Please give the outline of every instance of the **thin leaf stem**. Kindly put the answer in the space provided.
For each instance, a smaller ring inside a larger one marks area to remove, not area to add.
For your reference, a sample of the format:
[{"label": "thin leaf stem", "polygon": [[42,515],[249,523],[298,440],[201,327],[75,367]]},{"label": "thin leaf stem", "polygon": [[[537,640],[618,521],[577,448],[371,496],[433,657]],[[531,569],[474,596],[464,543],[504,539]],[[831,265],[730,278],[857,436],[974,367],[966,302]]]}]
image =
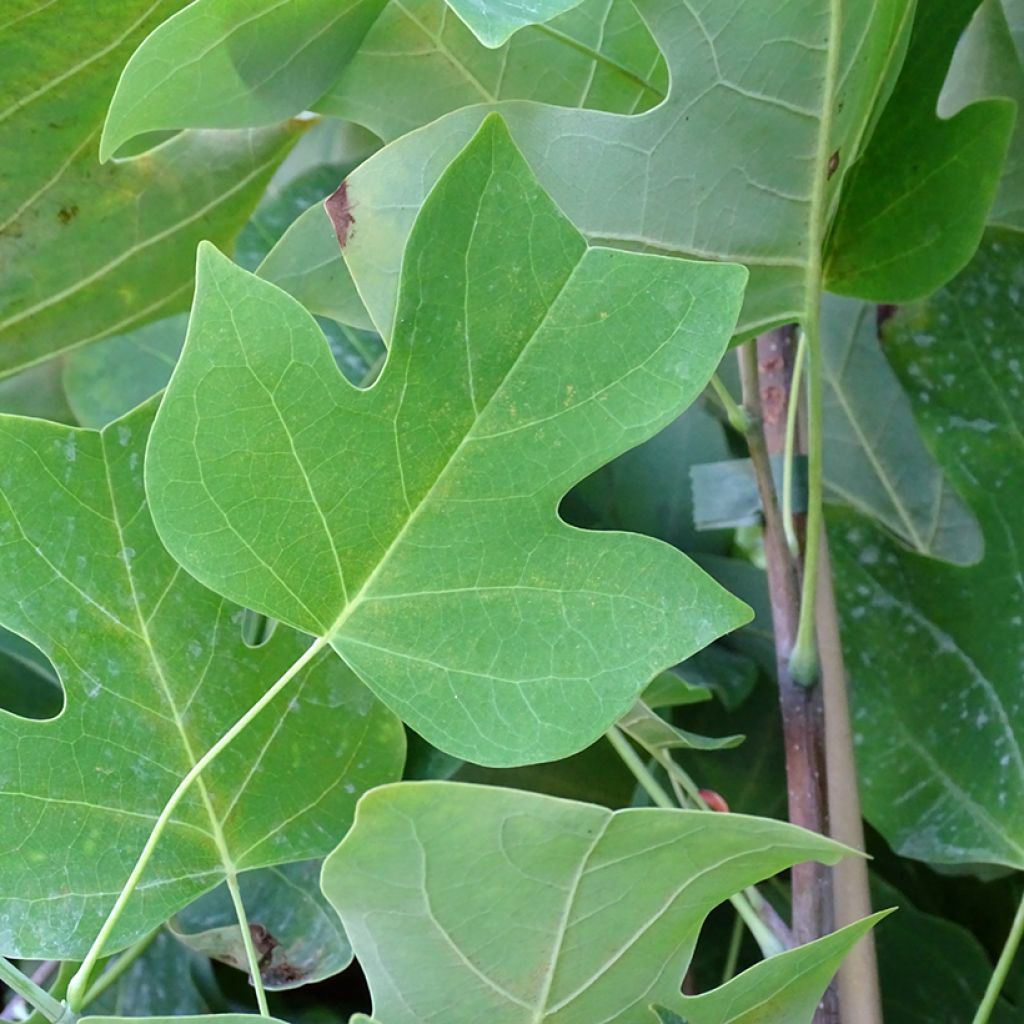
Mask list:
[{"label": "thin leaf stem", "polygon": [[1024,896],[1022,896],[1011,929],[989,981],[986,991],[973,1020],[973,1024],[988,1024],[1017,952],[1024,934]]},{"label": "thin leaf stem", "polygon": [[793,679],[804,687],[814,685],[820,676],[816,634],[816,594],[818,579],[817,567],[823,528],[823,371],[820,331],[820,307],[816,303],[809,313],[801,341],[807,348],[808,379],[807,394],[808,502],[806,522],[804,567],[797,634],[790,660],[790,668]]},{"label": "thin leaf stem", "polygon": [[746,435],[750,428],[750,420],[748,414],[734,398],[717,373],[712,375],[710,383],[715,393],[724,410],[729,423],[738,433]]},{"label": "thin leaf stem", "polygon": [[794,522],[793,507],[793,470],[795,455],[798,414],[800,405],[799,399],[803,366],[806,358],[807,336],[805,332],[801,332],[795,357],[791,385],[791,397],[788,403],[783,464],[782,497],[782,521],[788,548],[794,560],[800,558],[800,548]]},{"label": "thin leaf stem", "polygon": [[[672,810],[680,810],[679,806],[669,795],[657,780],[617,726],[611,726],[606,735],[616,752],[657,807]],[[735,893],[729,899],[757,942],[765,959],[785,951],[785,945],[760,917],[743,893]],[[679,772],[676,778],[684,788],[692,788],[696,796],[697,809],[710,812],[699,796],[699,791],[683,770],[675,766]],[[688,787],[681,781],[684,777],[690,783]]]},{"label": "thin leaf stem", "polygon": [[253,985],[260,1014],[265,1017],[270,1017],[265,989],[263,983],[259,957],[254,944],[252,934],[237,878],[237,873],[230,871],[226,880],[240,928],[250,976]]},{"label": "thin leaf stem", "polygon": [[61,1020],[65,1015],[65,1007],[49,993],[5,958],[0,956],[0,980],[27,1003],[33,1006],[53,1024]]},{"label": "thin leaf stem", "polygon": [[738,913],[734,920],[731,936],[721,980],[721,984],[725,984],[735,976],[742,944],[744,922]]},{"label": "thin leaf stem", "polygon": [[111,964],[107,968],[89,989],[84,997],[83,1006],[89,1006],[112,985],[117,982],[154,941],[159,931],[158,927],[128,948]]},{"label": "thin leaf stem", "polygon": [[182,779],[163,808],[123,888],[81,965],[68,987],[68,1005],[75,1013],[80,1012],[89,986],[89,979],[104,948],[135,890],[174,812],[192,785],[202,773],[237,736],[266,708],[297,674],[328,645],[328,637],[318,637],[281,677],[247,710],[195,764]]}]

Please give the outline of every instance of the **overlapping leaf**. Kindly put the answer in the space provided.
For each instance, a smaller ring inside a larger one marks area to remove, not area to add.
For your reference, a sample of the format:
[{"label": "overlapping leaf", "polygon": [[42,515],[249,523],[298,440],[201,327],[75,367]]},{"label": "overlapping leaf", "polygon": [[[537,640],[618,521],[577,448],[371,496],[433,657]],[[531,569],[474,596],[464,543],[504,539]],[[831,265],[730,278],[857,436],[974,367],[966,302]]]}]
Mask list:
[{"label": "overlapping leaf", "polygon": [[992,230],[971,266],[930,301],[902,310],[887,337],[887,351],[913,403],[916,416],[945,471],[977,516],[985,539],[985,556],[975,567],[959,568],[925,560],[899,547],[866,522],[837,514],[832,528],[843,618],[843,636],[854,684],[861,778],[867,815],[901,854],[939,862],[985,862],[1024,867],[1024,760],[1019,739],[1024,732],[1024,703],[1020,681],[1020,658],[1024,637],[1024,597],[1020,559],[1024,544],[1024,526],[1019,499],[1024,483],[1019,407],[1024,387],[1024,359],[1019,348],[1024,329],[1024,237]]},{"label": "overlapping leaf", "polygon": [[405,0],[388,5],[336,85],[317,104],[318,111],[361,123],[387,142],[462,106],[504,100],[531,100],[563,106],[630,114],[650,108],[663,99],[668,85],[659,49],[632,4],[623,0],[588,0],[548,25],[523,29],[497,50],[484,50],[442,0]]},{"label": "overlapping leaf", "polygon": [[16,0],[5,6],[0,41],[0,229],[0,376],[72,347],[186,308],[192,287],[195,245],[203,237],[227,246],[250,214],[273,170],[298,136],[296,125],[243,132],[187,133],[130,166],[97,167],[98,136],[111,90],[132,48],[160,19],[183,5],[175,0],[136,0],[100,5],[84,0],[56,4]]},{"label": "overlapping leaf", "polygon": [[745,274],[741,269],[589,248],[536,183],[498,119],[492,119],[450,169],[425,207],[410,244],[400,318],[386,367],[374,387],[361,393],[342,379],[316,325],[294,300],[205,249],[189,338],[159,415],[147,458],[147,485],[160,535],[186,569],[235,601],[326,638],[371,687],[433,745],[470,760],[503,765],[553,759],[584,748],[628,708],[653,675],[742,623],[747,612],[678,552],[646,537],[579,532],[560,521],[555,510],[566,490],[593,469],[670,422],[700,391],[721,355],[732,327]]},{"label": "overlapping leaf", "polygon": [[[142,458],[155,408],[151,402],[100,433],[15,417],[0,417],[0,622],[33,642],[57,668],[66,690],[66,708],[54,721],[31,721],[0,711],[0,948],[15,956],[73,958],[83,955],[101,925],[168,797],[195,762],[308,646],[308,640],[282,628],[259,650],[242,643],[241,610],[203,588],[179,568],[161,546],[149,518],[142,482]],[[400,723],[329,653],[317,659],[209,769],[176,812],[135,897],[120,920],[110,950],[134,940],[231,872],[324,854],[344,832],[361,790],[398,775],[404,746]]]},{"label": "overlapping leaf", "polygon": [[[340,914],[371,988],[375,1016],[384,1024],[421,1024],[425,1021],[490,1021],[496,1024],[602,1024],[653,1024],[652,1002],[690,1017],[679,988],[707,913],[732,894],[801,860],[818,859],[832,864],[846,851],[830,841],[783,823],[739,816],[649,809],[617,811],[527,793],[445,783],[413,783],[379,788],[361,800],[353,829],[324,865],[323,889]],[[827,969],[815,973],[816,1001],[842,956],[863,932],[865,925],[797,951],[805,957],[819,954]],[[776,988],[784,971],[768,962],[735,980],[723,995],[763,985]],[[804,978],[790,969],[787,982],[798,987]]]},{"label": "overlapping leaf", "polygon": [[[860,153],[867,132],[900,67],[913,9],[906,0],[885,4],[815,0],[782,7],[731,0],[642,0],[636,5],[665,56],[671,84],[666,100],[646,113],[633,116],[511,102],[497,105],[542,183],[587,237],[621,247],[740,262],[750,267],[751,279],[738,329],[743,335],[772,324],[801,320],[817,297],[819,258],[828,221],[846,172]],[[354,222],[347,236],[345,258],[372,319],[386,337],[391,331],[403,247],[416,212],[433,182],[475,129],[489,107],[479,106],[454,113],[391,144],[350,175],[347,195]]]},{"label": "overlapping leaf", "polygon": [[830,497],[871,516],[919,553],[961,564],[971,564],[981,556],[984,541],[973,515],[965,506],[926,447],[914,421],[909,400],[886,361],[879,342],[875,305],[827,295],[822,307],[822,344],[825,378],[825,485]]},{"label": "overlapping leaf", "polygon": [[1015,104],[1004,98],[990,99],[971,104],[946,121],[934,113],[957,41],[978,5],[978,0],[948,0],[944,3],[918,3],[906,63],[867,149],[846,184],[830,240],[826,274],[829,290],[881,302],[902,302],[920,298],[944,283],[967,263],[979,243],[989,209],[996,194],[1015,119]]},{"label": "overlapping leaf", "polygon": [[252,127],[274,124],[311,106],[335,82],[387,0],[305,0],[300,4],[266,0],[197,0],[160,25],[143,41],[125,66],[107,115],[99,151],[101,160],[108,160],[122,144],[138,135],[163,129]]},{"label": "overlapping leaf", "polygon": [[[239,877],[239,885],[259,963],[262,982],[267,990],[286,990],[321,981],[343,970],[352,960],[352,951],[340,923],[320,890],[319,881],[322,864],[317,859],[246,872]],[[189,948],[217,960],[245,970],[248,966],[241,932],[229,893],[224,885],[200,898],[173,918],[170,927],[177,938]]]}]

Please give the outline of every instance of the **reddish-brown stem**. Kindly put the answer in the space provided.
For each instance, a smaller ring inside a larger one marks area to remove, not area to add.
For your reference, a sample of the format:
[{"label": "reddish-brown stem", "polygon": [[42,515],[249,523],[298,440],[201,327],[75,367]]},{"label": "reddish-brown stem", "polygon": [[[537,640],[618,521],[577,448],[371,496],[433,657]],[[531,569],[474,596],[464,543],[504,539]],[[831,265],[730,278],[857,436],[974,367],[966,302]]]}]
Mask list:
[{"label": "reddish-brown stem", "polygon": [[[771,456],[783,454],[795,349],[794,332],[781,328],[743,346],[739,354],[744,404],[752,425],[746,435],[764,512],[764,540],[786,758],[789,820],[823,835],[829,834],[824,705],[821,686],[802,687],[790,673],[790,658],[797,635],[800,600],[800,569],[787,544],[770,462]],[[834,924],[832,878],[830,869],[811,861],[792,868],[792,922],[795,941],[803,943],[830,933]],[[837,1024],[839,1017],[834,987],[830,987],[815,1017],[815,1024]],[[802,516],[796,516],[794,526],[802,541]]]}]

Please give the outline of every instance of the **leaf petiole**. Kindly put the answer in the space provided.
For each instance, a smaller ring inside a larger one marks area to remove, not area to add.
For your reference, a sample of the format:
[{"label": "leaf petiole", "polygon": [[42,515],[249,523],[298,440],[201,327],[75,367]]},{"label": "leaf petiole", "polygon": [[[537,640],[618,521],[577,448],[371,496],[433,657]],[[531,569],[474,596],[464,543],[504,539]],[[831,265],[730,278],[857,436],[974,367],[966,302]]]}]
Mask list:
[{"label": "leaf petiole", "polygon": [[155,929],[124,951],[101,975],[89,989],[84,998],[83,1007],[91,1004],[122,976],[153,942],[160,929]]},{"label": "leaf petiole", "polygon": [[989,981],[986,991],[973,1020],[972,1024],[988,1024],[1021,942],[1024,937],[1024,896],[1022,896],[1011,929]]},{"label": "leaf petiole", "polygon": [[266,1017],[270,1016],[265,989],[263,983],[259,957],[255,948],[252,935],[237,879],[236,872],[230,871],[226,880],[241,932],[241,936],[252,984],[254,989],[260,1014]]},{"label": "leaf petiole", "polygon": [[18,995],[42,1014],[51,1024],[55,1024],[67,1016],[67,1010],[61,1003],[4,957],[0,957],[0,980]]},{"label": "leaf petiole", "polygon": [[191,786],[228,745],[266,708],[297,674],[328,645],[328,637],[318,637],[275,683],[221,737],[195,764],[182,779],[163,808],[123,888],[81,965],[69,984],[67,1004],[76,1014],[83,1008],[89,988],[89,980],[107,942],[137,886],[171,817]]}]

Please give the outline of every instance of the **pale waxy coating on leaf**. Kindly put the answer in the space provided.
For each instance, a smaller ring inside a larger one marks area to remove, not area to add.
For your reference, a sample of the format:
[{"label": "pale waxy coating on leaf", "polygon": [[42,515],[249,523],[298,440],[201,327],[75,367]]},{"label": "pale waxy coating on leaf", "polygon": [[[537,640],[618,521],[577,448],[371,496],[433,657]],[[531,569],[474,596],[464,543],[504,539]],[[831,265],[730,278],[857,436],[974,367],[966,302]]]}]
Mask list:
[{"label": "pale waxy coating on leaf", "polygon": [[[308,647],[308,639],[282,628],[261,648],[248,648],[241,638],[241,610],[186,575],[162,547],[149,517],[142,481],[143,454],[156,404],[151,402],[99,432],[17,417],[0,417],[0,623],[34,642],[58,669],[66,692],[65,708],[53,721],[31,721],[0,711],[0,947],[10,956],[79,960],[93,941],[173,789],[196,761]],[[106,951],[133,942],[231,872],[324,855],[349,824],[357,797],[365,788],[398,777],[405,752],[402,726],[337,659],[323,653],[204,774],[180,805]]]},{"label": "pale waxy coating on leaf", "polygon": [[361,800],[352,830],[324,864],[323,889],[341,916],[371,989],[374,1016],[383,1024],[612,1024],[655,1024],[651,1004],[659,1003],[700,1024],[736,1020],[728,1011],[766,1012],[740,1020],[805,1024],[843,956],[874,922],[870,920],[761,964],[719,989],[691,1001],[678,994],[705,918],[713,908],[741,889],[809,858],[832,864],[852,850],[786,823],[737,815],[646,808],[617,811],[520,791],[446,783],[405,783],[376,789]]},{"label": "pale waxy coating on leaf", "polygon": [[215,590],[329,641],[374,691],[430,742],[465,759],[497,765],[556,759],[586,747],[629,707],[653,675],[746,621],[749,612],[681,554],[647,537],[579,531],[558,519],[557,504],[568,489],[592,470],[665,426],[700,393],[721,357],[733,326],[745,277],[743,269],[589,248],[540,188],[496,118],[450,167],[425,207],[409,245],[401,310],[388,362],[374,387],[361,392],[342,379],[318,327],[294,300],[206,249],[200,256],[198,295],[186,345],[158,418],[147,459],[147,485],[161,537],[183,565]]}]

